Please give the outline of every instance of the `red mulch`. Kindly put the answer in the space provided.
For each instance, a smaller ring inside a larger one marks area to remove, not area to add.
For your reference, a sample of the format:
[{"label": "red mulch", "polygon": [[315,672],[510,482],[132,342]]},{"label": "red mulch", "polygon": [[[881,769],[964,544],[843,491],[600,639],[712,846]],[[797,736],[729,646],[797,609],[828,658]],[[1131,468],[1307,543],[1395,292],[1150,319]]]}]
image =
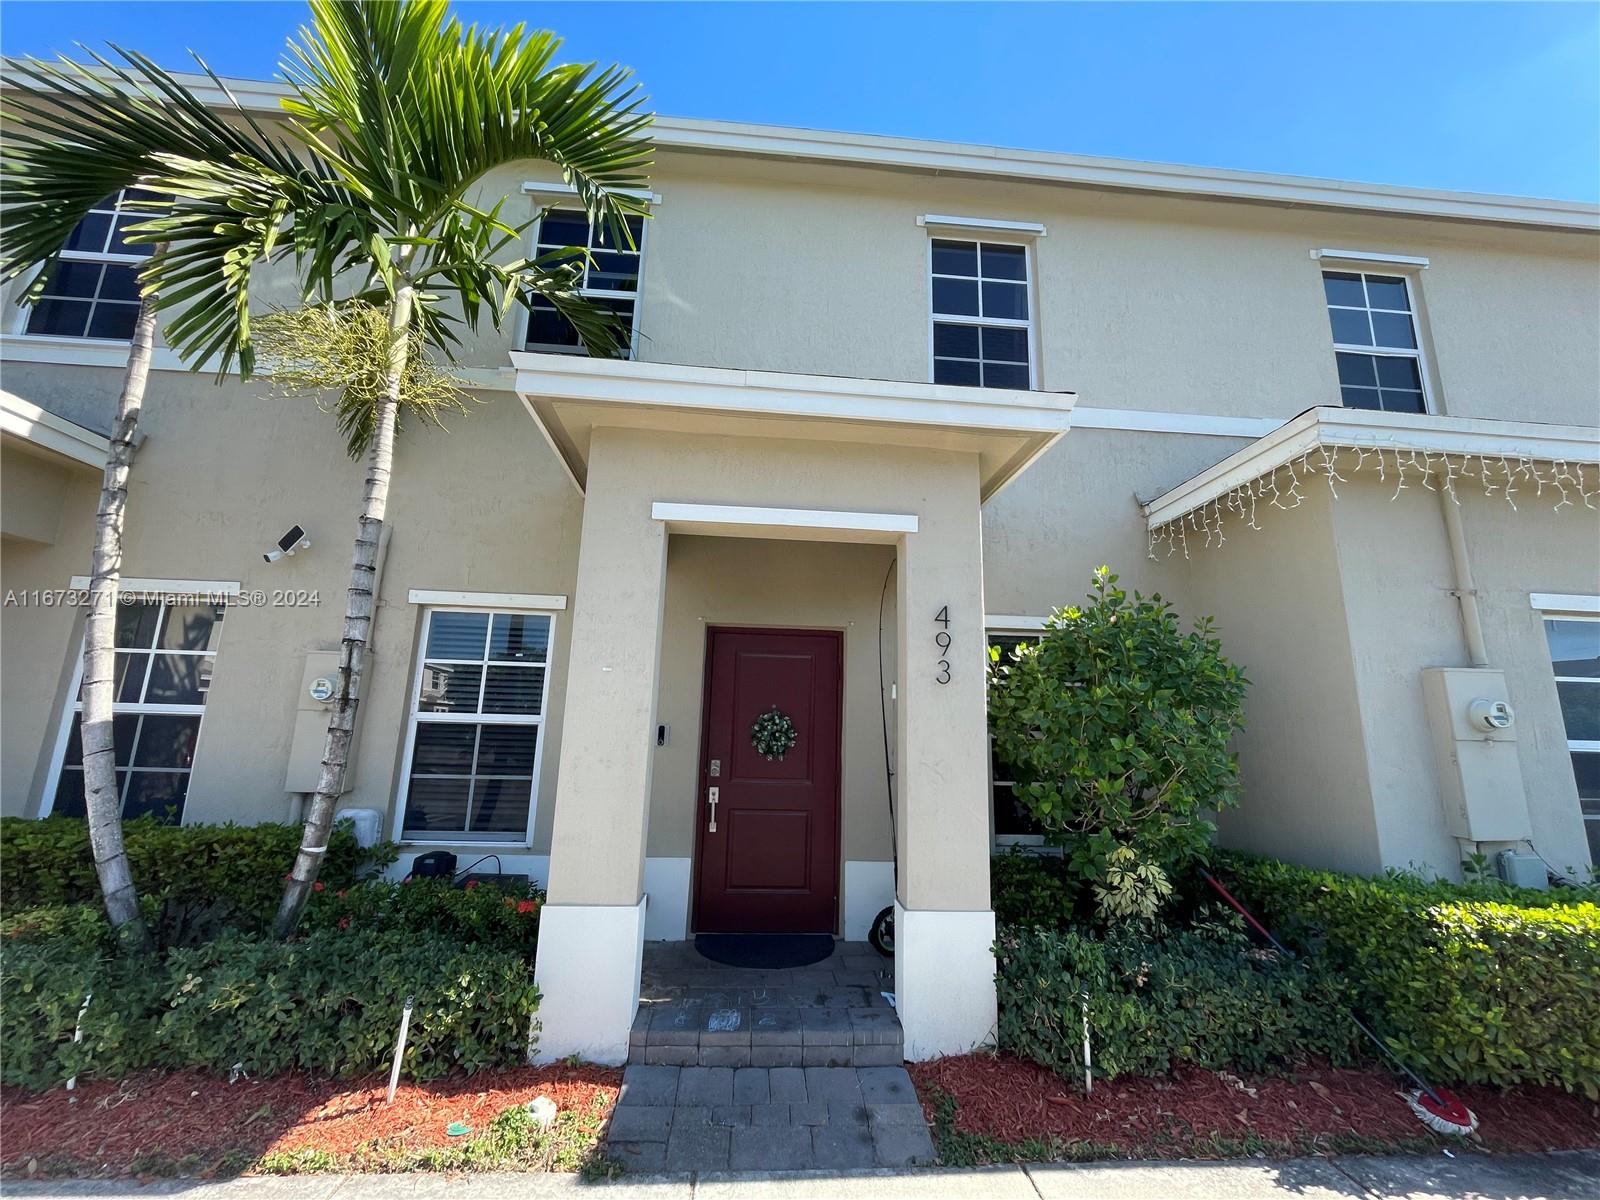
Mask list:
[{"label": "red mulch", "polygon": [[[1250,1135],[1301,1152],[1352,1147],[1360,1140],[1393,1145],[1433,1136],[1411,1113],[1393,1076],[1378,1070],[1309,1066],[1293,1078],[1244,1079],[1197,1069],[1183,1069],[1166,1078],[1139,1077],[1095,1082],[1092,1097],[1083,1096],[1081,1082],[1069,1083],[1035,1064],[1007,1056],[970,1055],[911,1065],[910,1070],[931,1123],[934,1119],[933,1087],[955,1098],[955,1129],[1012,1143],[1028,1139],[1088,1142],[1139,1157],[1202,1157],[1216,1135],[1234,1144]],[[1454,1090],[1480,1118],[1480,1147],[1498,1151],[1540,1151],[1600,1147],[1600,1105],[1554,1088],[1520,1087],[1502,1091],[1484,1087],[1464,1087]]]},{"label": "red mulch", "polygon": [[0,1090],[0,1164],[14,1171],[33,1159],[59,1155],[110,1174],[129,1171],[137,1157],[210,1158],[229,1152],[261,1153],[315,1149],[342,1155],[378,1137],[405,1149],[440,1147],[455,1143],[444,1131],[451,1122],[462,1121],[478,1133],[502,1110],[547,1094],[562,1111],[587,1108],[602,1096],[608,1112],[620,1089],[621,1070],[589,1066],[503,1070],[400,1086],[393,1105],[384,1104],[387,1074],[349,1083],[296,1073],[233,1083],[199,1072],[141,1073],[117,1083],[97,1082],[79,1086],[75,1101],[63,1088],[36,1094],[15,1087]]}]

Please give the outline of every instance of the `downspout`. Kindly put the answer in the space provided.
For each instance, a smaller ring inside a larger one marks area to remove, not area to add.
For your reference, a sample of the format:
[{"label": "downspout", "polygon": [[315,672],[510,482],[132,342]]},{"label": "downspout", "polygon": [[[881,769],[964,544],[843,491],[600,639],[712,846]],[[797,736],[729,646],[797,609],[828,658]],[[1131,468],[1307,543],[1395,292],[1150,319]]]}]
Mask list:
[{"label": "downspout", "polygon": [[1473,577],[1459,507],[1450,480],[1440,473],[1439,497],[1449,546],[1454,578],[1452,593],[1458,601],[1462,628],[1471,668],[1484,668],[1489,666],[1478,603],[1478,594]]}]

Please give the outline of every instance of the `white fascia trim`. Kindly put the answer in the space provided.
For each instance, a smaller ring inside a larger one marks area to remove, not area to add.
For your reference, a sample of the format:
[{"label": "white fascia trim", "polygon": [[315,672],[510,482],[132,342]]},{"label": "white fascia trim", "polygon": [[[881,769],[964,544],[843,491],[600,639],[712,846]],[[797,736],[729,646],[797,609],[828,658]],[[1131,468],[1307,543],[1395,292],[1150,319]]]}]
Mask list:
[{"label": "white fascia trim", "polygon": [[1037,633],[1045,628],[1048,617],[1042,616],[1007,614],[984,614],[984,627],[987,633]]},{"label": "white fascia trim", "polygon": [[[199,580],[132,577],[122,577],[119,583],[119,591],[123,594],[174,596],[233,597],[241,595],[242,585],[237,581]],[[71,589],[77,591],[87,590],[92,583],[88,576],[74,575],[70,581]]]},{"label": "white fascia trim", "polygon": [[1600,615],[1600,596],[1564,594],[1532,593],[1530,597],[1530,605],[1534,610],[1549,613],[1593,614]]},{"label": "white fascia trim", "polygon": [[653,502],[651,519],[673,524],[702,525],[730,525],[905,534],[918,532],[918,517],[913,514],[876,513],[827,510],[793,509],[689,503]]},{"label": "white fascia trim", "polygon": [[[2,334],[0,338],[0,362],[24,362],[97,367],[126,368],[130,343],[123,341],[21,334]],[[154,347],[150,366],[154,370],[190,370],[170,347]]]},{"label": "white fascia trim", "polygon": [[1015,433],[1064,433],[1071,427],[1075,393],[973,388],[879,380],[653,363],[512,351],[509,355],[517,373],[516,391],[534,398],[630,403],[649,406],[746,413],[751,415],[914,424]]},{"label": "white fascia trim", "polygon": [[1356,263],[1378,263],[1426,269],[1430,265],[1429,258],[1376,252],[1324,248],[1310,251],[1311,258],[1315,260],[1331,259]]},{"label": "white fascia trim", "polygon": [[1205,471],[1142,506],[1151,531],[1180,518],[1320,447],[1424,451],[1600,465],[1600,431],[1586,427],[1324,407],[1310,409]]},{"label": "white fascia trim", "polygon": [[447,590],[409,589],[408,602],[415,605],[537,610],[542,611],[564,611],[569,599],[564,595],[499,593]]},{"label": "white fascia trim", "polygon": [[[1581,202],[1406,187],[925,140],[657,116],[647,134],[656,146],[918,170],[933,173],[1013,178],[1091,187],[1194,195],[1206,197],[1600,232],[1600,205]],[[221,82],[245,109],[282,114],[281,100],[293,94],[288,85],[264,81],[225,79]],[[228,104],[229,96],[208,76],[179,72],[174,76],[208,105]]]},{"label": "white fascia trim", "polygon": [[1033,222],[950,215],[925,214],[917,217],[916,224],[924,227],[988,231],[1043,237],[1047,234],[1045,224]]},{"label": "white fascia trim", "polygon": [[110,443],[108,438],[78,425],[8,392],[0,391],[0,432],[91,467],[103,467],[108,456]]},{"label": "white fascia trim", "polygon": [[1253,439],[1270,433],[1282,424],[1281,420],[1272,418],[1238,417],[1193,413],[1074,406],[1072,426],[1077,430],[1092,429],[1212,436]]},{"label": "white fascia trim", "polygon": [[[549,194],[569,196],[578,196],[577,188],[572,184],[561,182],[524,181],[521,186],[521,191],[525,194]],[[658,206],[663,202],[660,193],[642,189],[613,189],[612,194],[638,199],[652,206]]]}]

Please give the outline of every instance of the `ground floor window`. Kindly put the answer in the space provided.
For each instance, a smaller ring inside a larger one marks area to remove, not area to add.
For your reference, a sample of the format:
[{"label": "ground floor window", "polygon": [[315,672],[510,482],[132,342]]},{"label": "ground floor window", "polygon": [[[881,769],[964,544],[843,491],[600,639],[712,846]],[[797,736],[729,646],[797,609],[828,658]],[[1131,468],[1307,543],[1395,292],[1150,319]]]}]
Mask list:
[{"label": "ground floor window", "polygon": [[1586,833],[1591,861],[1600,865],[1600,617],[1550,616],[1544,621]]},{"label": "ground floor window", "polygon": [[538,612],[435,608],[426,611],[414,685],[402,786],[401,836],[410,841],[527,842],[535,809],[548,681],[553,614]]},{"label": "ground floor window", "polygon": [[[990,742],[990,765],[993,838],[996,846],[1043,845],[1043,829],[1017,796],[1015,783],[1009,777],[1009,768],[996,756],[992,736]],[[1003,659],[1012,653],[1018,645],[1039,640],[1036,634],[989,631],[987,639],[990,647],[998,649]]]},{"label": "ground floor window", "polygon": [[[116,614],[113,737],[117,785],[125,819],[148,815],[173,824],[181,822],[196,748],[213,673],[217,642],[225,609],[221,604],[174,603],[166,599],[123,595]],[[60,815],[84,816],[86,811],[81,725],[82,647],[74,680],[74,702],[67,715],[49,812]]]}]

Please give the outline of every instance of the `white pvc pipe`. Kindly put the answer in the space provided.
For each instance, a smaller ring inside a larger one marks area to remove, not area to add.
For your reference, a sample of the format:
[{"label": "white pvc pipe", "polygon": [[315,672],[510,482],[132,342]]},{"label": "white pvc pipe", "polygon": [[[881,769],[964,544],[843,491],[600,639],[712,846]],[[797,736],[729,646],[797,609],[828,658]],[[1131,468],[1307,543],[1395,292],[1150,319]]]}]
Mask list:
[{"label": "white pvc pipe", "polygon": [[[82,1023],[88,1007],[92,998],[92,992],[87,992],[77,1015],[73,1038],[73,1045],[81,1044],[82,1038]],[[66,1090],[70,1093],[75,1091],[77,1079],[76,1073],[66,1081]],[[72,1096],[72,1102],[76,1103],[76,1098]]]},{"label": "white pvc pipe", "polygon": [[387,1092],[386,1103],[391,1105],[397,1089],[413,1006],[413,997],[408,996],[404,1003]]},{"label": "white pvc pipe", "polygon": [[1092,1057],[1088,1005],[1088,992],[1083,992],[1082,998],[1083,1046],[1085,1091],[1086,1095],[1092,1094]]}]

